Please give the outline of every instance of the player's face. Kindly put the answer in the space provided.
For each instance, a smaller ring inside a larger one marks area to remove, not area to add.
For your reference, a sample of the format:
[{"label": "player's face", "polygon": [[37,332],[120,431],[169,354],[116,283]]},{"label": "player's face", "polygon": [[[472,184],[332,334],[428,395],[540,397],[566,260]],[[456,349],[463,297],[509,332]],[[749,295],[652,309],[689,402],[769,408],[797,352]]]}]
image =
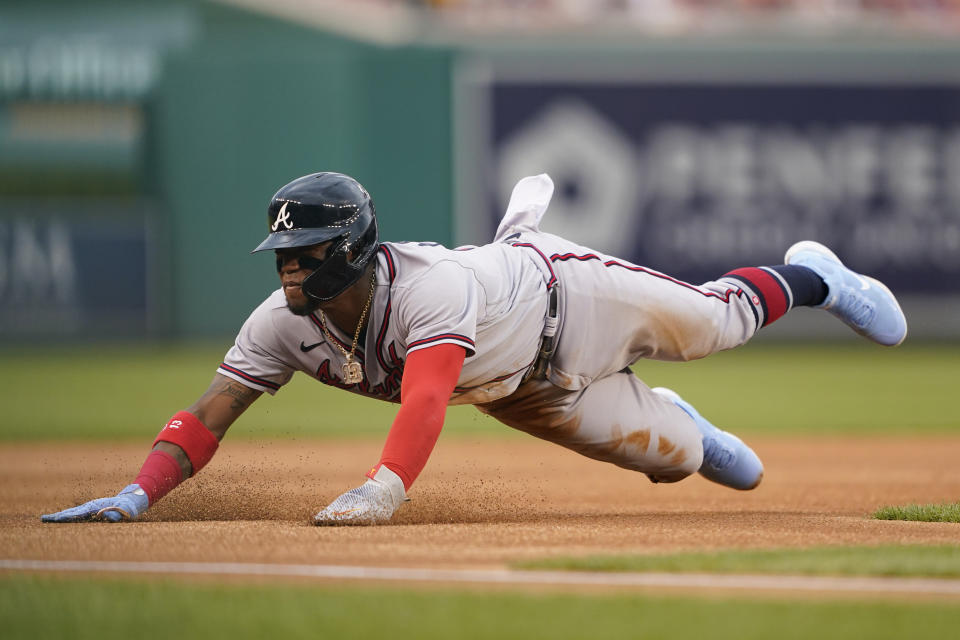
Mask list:
[{"label": "player's face", "polygon": [[303,247],[276,250],[278,269],[279,274],[289,310],[296,315],[308,315],[319,308],[319,302],[311,299],[302,292],[301,286],[303,281],[313,271],[301,265],[299,258],[305,256],[320,260],[324,259],[331,242],[325,242],[319,244]]}]

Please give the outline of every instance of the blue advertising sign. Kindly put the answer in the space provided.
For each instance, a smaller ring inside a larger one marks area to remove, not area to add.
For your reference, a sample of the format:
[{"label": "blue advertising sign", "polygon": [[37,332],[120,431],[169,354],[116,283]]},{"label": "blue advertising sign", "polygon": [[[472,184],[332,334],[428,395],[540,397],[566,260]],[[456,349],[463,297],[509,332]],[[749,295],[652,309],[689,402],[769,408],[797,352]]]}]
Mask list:
[{"label": "blue advertising sign", "polygon": [[543,228],[582,243],[693,282],[706,281],[740,265],[781,263],[784,250],[798,239],[816,239],[829,245],[850,264],[882,279],[900,293],[960,293],[960,85],[847,84],[833,83],[659,83],[625,80],[604,82],[492,80],[487,90],[489,160],[486,203],[491,233],[503,211],[513,184],[524,175],[549,172],[557,189]]},{"label": "blue advertising sign", "polygon": [[0,339],[9,340],[24,337],[131,337],[145,334],[149,325],[150,285],[148,251],[149,247],[148,228],[143,218],[123,219],[78,216],[50,216],[30,217],[14,214],[0,218]]}]

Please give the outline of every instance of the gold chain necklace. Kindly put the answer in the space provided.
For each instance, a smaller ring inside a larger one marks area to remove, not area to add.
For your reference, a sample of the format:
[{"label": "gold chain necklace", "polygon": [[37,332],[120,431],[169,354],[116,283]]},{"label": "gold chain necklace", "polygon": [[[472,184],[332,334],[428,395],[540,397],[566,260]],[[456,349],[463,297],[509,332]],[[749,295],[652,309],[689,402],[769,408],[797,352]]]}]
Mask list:
[{"label": "gold chain necklace", "polygon": [[333,338],[327,328],[323,311],[319,309],[320,323],[323,331],[329,342],[337,346],[344,356],[345,360],[342,366],[343,382],[349,384],[355,384],[363,381],[364,377],[361,365],[353,359],[358,343],[359,337],[365,318],[373,300],[376,282],[376,269],[372,273],[370,291],[365,305],[361,313],[349,353]]}]

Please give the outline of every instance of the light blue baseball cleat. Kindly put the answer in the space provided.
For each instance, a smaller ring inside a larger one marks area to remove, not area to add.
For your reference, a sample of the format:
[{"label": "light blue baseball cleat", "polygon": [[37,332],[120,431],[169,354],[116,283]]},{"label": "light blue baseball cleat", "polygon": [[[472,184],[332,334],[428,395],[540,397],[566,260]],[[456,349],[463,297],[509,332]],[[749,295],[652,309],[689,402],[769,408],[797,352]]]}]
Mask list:
[{"label": "light blue baseball cleat", "polygon": [[731,488],[741,490],[751,490],[759,485],[763,477],[763,464],[752,449],[736,436],[714,426],[700,414],[694,407],[684,400],[675,392],[666,388],[658,387],[652,389],[653,392],[671,401],[693,418],[702,436],[704,454],[702,463],[698,472],[707,479]]},{"label": "light blue baseball cleat", "polygon": [[784,258],[785,264],[804,266],[815,272],[826,284],[828,292],[824,303],[816,307],[824,309],[840,319],[858,333],[882,345],[896,346],[902,343],[907,334],[907,325],[905,317],[893,293],[881,282],[871,277],[856,273],[845,266],[828,247],[813,241],[801,241],[789,248]]}]

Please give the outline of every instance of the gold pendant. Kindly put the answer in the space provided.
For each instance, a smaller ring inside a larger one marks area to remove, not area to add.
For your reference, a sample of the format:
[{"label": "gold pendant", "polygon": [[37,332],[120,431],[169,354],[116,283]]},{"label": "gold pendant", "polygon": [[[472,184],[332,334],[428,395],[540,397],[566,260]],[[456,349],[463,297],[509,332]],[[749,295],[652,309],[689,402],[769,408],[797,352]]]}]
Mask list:
[{"label": "gold pendant", "polygon": [[348,384],[356,384],[362,382],[364,378],[361,365],[357,362],[348,359],[342,366],[343,378],[344,382]]}]

